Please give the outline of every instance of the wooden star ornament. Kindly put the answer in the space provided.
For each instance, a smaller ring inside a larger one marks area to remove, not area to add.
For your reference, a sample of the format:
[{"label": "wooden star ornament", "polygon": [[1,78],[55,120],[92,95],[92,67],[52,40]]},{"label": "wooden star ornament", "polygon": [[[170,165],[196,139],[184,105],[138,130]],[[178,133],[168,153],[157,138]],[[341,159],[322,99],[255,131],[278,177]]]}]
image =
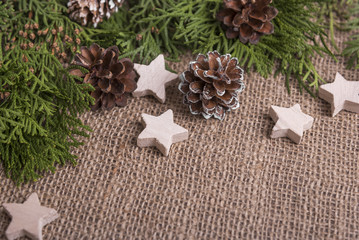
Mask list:
[{"label": "wooden star ornament", "polygon": [[38,197],[37,193],[32,193],[29,197],[23,204],[11,203],[6,203],[2,205],[7,213],[11,216],[12,220],[5,233],[7,239],[12,240],[17,238],[26,236],[32,239],[37,240],[42,240],[42,228],[47,224],[55,220],[59,216],[56,210],[49,208],[41,206]]},{"label": "wooden star ornament", "polygon": [[146,114],[142,114],[142,122],[145,128],[138,137],[137,142],[138,147],[145,147],[154,146],[158,148],[164,155],[168,156],[171,145],[178,142],[183,141],[188,139],[188,131],[184,128],[178,125],[173,122],[173,110],[169,110],[164,113],[158,117]]},{"label": "wooden star ornament", "polygon": [[314,118],[302,112],[299,104],[295,104],[293,107],[287,108],[280,107],[276,106],[271,106],[269,113],[271,117],[276,123],[272,131],[271,138],[287,137],[296,143],[299,144],[303,135],[303,132],[311,128],[313,124]]},{"label": "wooden star ornament", "polygon": [[319,97],[330,103],[331,103],[331,110],[333,118],[337,114],[342,110],[345,110],[357,113],[359,113],[359,81],[348,81],[339,73],[337,73],[334,82],[332,83],[321,85],[319,89]]},{"label": "wooden star ornament", "polygon": [[178,79],[178,75],[170,72],[165,69],[165,63],[164,56],[161,54],[148,65],[134,64],[134,68],[139,75],[139,79],[137,83],[137,89],[132,93],[134,97],[140,97],[148,95],[152,95],[162,103],[165,103],[166,97],[165,88]]}]

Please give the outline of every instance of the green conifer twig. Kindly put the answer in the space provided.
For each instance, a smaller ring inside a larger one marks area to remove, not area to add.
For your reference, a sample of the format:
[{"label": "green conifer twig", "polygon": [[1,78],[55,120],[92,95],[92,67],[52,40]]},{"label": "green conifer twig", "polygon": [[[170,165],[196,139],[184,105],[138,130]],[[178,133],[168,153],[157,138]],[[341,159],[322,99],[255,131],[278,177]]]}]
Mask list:
[{"label": "green conifer twig", "polygon": [[272,3],[279,11],[278,15],[273,21],[276,32],[272,35],[263,37],[258,45],[246,45],[237,40],[228,40],[220,22],[216,20],[216,13],[222,8],[223,0],[210,0],[206,1],[198,0],[166,0],[162,1],[152,0],[128,0],[128,6],[122,8],[108,20],[99,26],[96,33],[88,33],[89,39],[101,42],[105,45],[117,44],[125,55],[145,63],[149,62],[160,53],[167,52],[171,58],[176,59],[182,54],[185,49],[189,49],[196,53],[205,53],[216,49],[223,54],[228,53],[238,58],[241,64],[248,70],[253,69],[261,75],[267,77],[275,72],[287,76],[288,80],[292,79],[299,82],[299,86],[310,92],[314,96],[314,92],[323,80],[312,64],[312,58],[317,54],[328,54],[335,59],[335,57],[326,44],[328,37],[325,32],[325,28],[313,20],[319,11],[321,4],[330,4],[333,0],[276,0]]},{"label": "green conifer twig", "polygon": [[[70,148],[80,146],[79,136],[88,136],[87,133],[90,129],[81,122],[77,115],[89,109],[89,103],[94,102],[88,91],[94,89],[88,84],[78,84],[79,79],[69,74],[67,70],[58,59],[59,53],[67,53],[70,60],[74,46],[77,50],[80,42],[75,40],[80,34],[78,25],[66,17],[64,13],[66,8],[54,1],[20,0],[9,4],[0,4],[0,18],[2,34],[0,40],[0,93],[7,92],[11,94],[0,102],[0,162],[7,176],[12,178],[17,184],[29,181],[35,181],[45,172],[55,170],[57,164],[64,164],[68,162],[76,165],[76,157],[70,153]],[[67,40],[62,39],[64,35],[68,36]],[[42,31],[39,35],[37,31]]]}]

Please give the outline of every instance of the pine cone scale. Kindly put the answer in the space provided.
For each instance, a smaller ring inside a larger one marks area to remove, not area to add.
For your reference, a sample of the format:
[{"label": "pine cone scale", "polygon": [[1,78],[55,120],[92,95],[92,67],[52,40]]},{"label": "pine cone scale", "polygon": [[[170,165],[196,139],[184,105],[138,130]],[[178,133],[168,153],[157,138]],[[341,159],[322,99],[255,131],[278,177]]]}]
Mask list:
[{"label": "pine cone scale", "polygon": [[217,95],[216,97],[221,100],[227,105],[231,103],[234,97],[232,94],[227,91],[224,95],[220,96],[221,95]]},{"label": "pine cone scale", "polygon": [[91,64],[90,62],[83,57],[81,56],[75,56],[74,61],[78,65],[88,69]]},{"label": "pine cone scale", "polygon": [[111,85],[111,88],[109,92],[110,92],[116,96],[118,95],[122,95],[125,91],[125,88],[123,83],[116,79],[112,79],[114,80],[112,81],[110,87]]},{"label": "pine cone scale", "polygon": [[130,59],[126,58],[121,60],[120,59],[120,63],[123,65],[123,69],[121,73],[121,74],[126,75],[132,72],[133,72],[134,65]]},{"label": "pine cone scale", "polygon": [[234,91],[238,89],[240,89],[241,85],[240,83],[236,82],[234,82],[238,80],[236,79],[237,80],[233,81],[229,84],[227,84],[225,88],[227,89],[225,90]]},{"label": "pine cone scale", "polygon": [[98,87],[97,88],[96,86],[95,91],[92,92],[91,95],[93,98],[98,99],[100,98],[102,94],[102,90]]},{"label": "pine cone scale", "polygon": [[110,93],[105,95],[102,94],[102,107],[107,110],[112,109],[115,105],[115,95],[114,95]]},{"label": "pine cone scale", "polygon": [[110,71],[114,74],[112,75],[116,75],[124,72],[125,70],[125,69],[122,63],[114,63],[116,64],[112,64],[110,68]]},{"label": "pine cone scale", "polygon": [[278,10],[276,8],[272,7],[268,7],[264,9],[264,12],[266,16],[266,20],[269,21],[270,21],[275,18],[278,14]]},{"label": "pine cone scale", "polygon": [[265,23],[262,22],[262,21],[255,19],[251,19],[248,21],[248,25],[256,31],[258,31],[263,28],[263,27]]},{"label": "pine cone scale", "polygon": [[97,84],[98,84],[98,85],[102,91],[107,93],[111,91],[111,86],[109,80],[110,79],[103,78],[105,79],[100,79]]},{"label": "pine cone scale", "polygon": [[228,63],[228,64],[226,68],[225,72],[229,78],[231,78],[233,80],[230,76],[235,75],[241,78],[243,73],[242,69],[237,66],[238,64],[238,59],[236,58],[232,58]]},{"label": "pine cone scale", "polygon": [[102,51],[101,47],[97,44],[92,44],[90,47],[90,51],[92,55],[93,55],[95,59],[99,59],[100,55],[101,57]]},{"label": "pine cone scale", "polygon": [[201,69],[196,69],[194,72],[196,77],[198,77],[202,80],[208,83],[212,83],[214,81],[210,78],[206,77],[204,73],[205,71]]},{"label": "pine cone scale", "polygon": [[226,84],[222,81],[215,81],[217,80],[213,81],[213,85],[216,90],[217,95],[222,96],[225,94],[226,90]]},{"label": "pine cone scale", "polygon": [[84,77],[84,75],[80,69],[73,69],[69,70],[69,73],[72,75],[80,77]]},{"label": "pine cone scale", "polygon": [[214,111],[217,105],[215,101],[211,100],[205,100],[205,98],[202,102],[202,106],[206,112],[207,113],[211,113],[209,112]]},{"label": "pine cone scale", "polygon": [[90,65],[90,64],[94,63],[95,58],[91,52],[90,50],[85,47],[81,47],[80,53],[81,51],[81,56],[83,59],[84,60]]},{"label": "pine cone scale", "polygon": [[108,50],[107,51],[106,50],[103,58],[103,62],[101,66],[102,69],[107,69],[105,70],[109,69],[111,63],[113,58],[117,59],[116,57],[116,53],[112,52],[114,51]]},{"label": "pine cone scale", "polygon": [[216,93],[216,89],[212,86],[214,85],[206,84],[203,90],[203,98],[208,100],[213,98],[213,97],[217,96]]},{"label": "pine cone scale", "polygon": [[254,33],[253,28],[252,28],[247,24],[242,24],[240,30],[240,35],[245,39],[249,39],[253,34]]},{"label": "pine cone scale", "polygon": [[117,106],[123,107],[127,105],[127,97],[123,95],[121,95],[121,96],[117,98],[115,103],[116,103]]},{"label": "pine cone scale", "polygon": [[91,86],[96,86],[98,82],[98,78],[97,77],[96,78],[94,73],[93,75],[95,76],[92,76],[92,74],[87,74],[84,79],[84,83],[87,83],[93,85]]},{"label": "pine cone scale", "polygon": [[[209,69],[209,64],[207,59],[205,55],[201,54],[199,54],[196,59],[196,62],[193,62],[199,64],[196,69],[199,68],[202,69]],[[194,70],[195,70],[195,69],[191,68]]]},{"label": "pine cone scale", "polygon": [[182,83],[182,81],[179,85],[179,90],[184,94],[186,94],[190,89],[189,90],[189,85],[186,83]]},{"label": "pine cone scale", "polygon": [[220,59],[217,59],[221,56],[216,52],[210,52],[209,55],[208,64],[209,62],[209,70],[217,70],[219,67],[219,63]]},{"label": "pine cone scale", "polygon": [[231,10],[237,11],[241,11],[242,5],[240,2],[241,1],[225,1],[225,4],[226,8],[233,9]]},{"label": "pine cone scale", "polygon": [[129,93],[134,91],[137,87],[137,83],[133,80],[134,78],[135,77],[131,78],[133,77],[129,78],[122,78],[118,80],[123,84],[121,85],[125,86],[124,91],[125,92]]},{"label": "pine cone scale", "polygon": [[196,102],[198,103],[190,104],[189,106],[191,113],[196,115],[201,113],[202,109],[202,102]]},{"label": "pine cone scale", "polygon": [[202,89],[203,89],[205,83],[200,81],[198,81],[190,83],[189,88],[192,92],[197,93],[202,93]]},{"label": "pine cone scale", "polygon": [[[190,83],[195,81],[194,77],[191,73],[190,71],[186,71],[188,72],[184,72],[184,74],[180,76],[188,83]],[[192,67],[191,66],[192,71],[194,71]]]},{"label": "pine cone scale", "polygon": [[274,25],[273,27],[272,23],[268,22],[266,22],[261,29],[258,29],[257,31],[267,35],[270,34],[272,34],[274,31]]},{"label": "pine cone scale", "polygon": [[232,39],[240,37],[239,36],[239,32],[234,30],[233,28],[228,28],[226,32],[226,36],[228,39]]},{"label": "pine cone scale", "polygon": [[196,103],[200,101],[200,95],[198,94],[192,93],[194,92],[189,92],[187,95],[187,100],[192,103]]}]

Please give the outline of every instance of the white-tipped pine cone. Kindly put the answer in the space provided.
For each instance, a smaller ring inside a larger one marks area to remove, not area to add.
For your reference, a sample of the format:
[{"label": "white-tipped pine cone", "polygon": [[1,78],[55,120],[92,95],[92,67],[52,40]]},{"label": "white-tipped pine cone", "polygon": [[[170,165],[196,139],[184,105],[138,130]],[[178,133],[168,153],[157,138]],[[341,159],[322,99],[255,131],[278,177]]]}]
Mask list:
[{"label": "white-tipped pine cone", "polygon": [[243,91],[245,86],[243,82],[243,69],[239,67],[237,58],[231,58],[231,54],[221,55],[216,51],[207,53],[207,56],[200,54],[197,57],[196,61],[190,62],[189,70],[183,72],[180,76],[181,81],[179,85],[179,90],[185,94],[183,100],[184,104],[188,105],[192,114],[202,114],[207,119],[213,116],[215,118],[223,120],[227,111],[233,110],[239,108],[239,103],[238,94]]},{"label": "white-tipped pine cone", "polygon": [[105,17],[109,18],[113,13],[118,11],[118,8],[122,6],[123,0],[70,0],[68,3],[68,10],[70,14],[70,18],[75,19],[73,20],[80,22],[84,26],[85,26],[91,23],[96,27],[101,22],[102,22]]}]

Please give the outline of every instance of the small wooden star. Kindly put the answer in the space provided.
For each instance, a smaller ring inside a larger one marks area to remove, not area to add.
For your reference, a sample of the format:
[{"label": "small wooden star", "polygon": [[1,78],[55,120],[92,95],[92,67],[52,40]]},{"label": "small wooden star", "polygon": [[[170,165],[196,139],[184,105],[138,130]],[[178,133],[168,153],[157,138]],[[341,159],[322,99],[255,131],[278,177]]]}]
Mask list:
[{"label": "small wooden star", "polygon": [[154,146],[158,148],[164,155],[168,156],[171,145],[174,143],[186,140],[188,139],[188,131],[184,128],[178,125],[173,122],[173,110],[169,110],[157,117],[146,114],[142,114],[142,122],[145,128],[139,135],[137,141],[137,146],[142,147]]},{"label": "small wooden star", "polygon": [[22,204],[12,203],[6,203],[2,205],[8,214],[11,216],[12,220],[5,233],[7,238],[10,240],[26,236],[32,239],[41,240],[42,238],[42,228],[47,224],[55,220],[58,216],[57,211],[53,209],[41,206],[38,197],[37,193],[32,193],[28,199]]},{"label": "small wooden star", "polygon": [[331,103],[331,110],[333,118],[337,114],[342,110],[345,110],[357,113],[359,113],[359,81],[348,81],[339,73],[337,73],[334,82],[332,83],[321,85],[319,89],[319,97],[330,103]]},{"label": "small wooden star", "polygon": [[165,69],[165,63],[164,56],[161,54],[148,65],[134,64],[134,68],[140,76],[137,85],[137,89],[133,93],[133,97],[140,97],[148,95],[152,95],[162,103],[165,103],[166,97],[165,88],[173,82],[177,80],[178,75],[170,72]]},{"label": "small wooden star", "polygon": [[271,138],[288,137],[293,141],[298,144],[303,136],[303,132],[311,128],[314,120],[311,116],[307,115],[302,112],[299,104],[295,104],[293,107],[287,108],[280,107],[276,106],[271,106],[269,113],[271,117],[276,123],[272,131]]}]

